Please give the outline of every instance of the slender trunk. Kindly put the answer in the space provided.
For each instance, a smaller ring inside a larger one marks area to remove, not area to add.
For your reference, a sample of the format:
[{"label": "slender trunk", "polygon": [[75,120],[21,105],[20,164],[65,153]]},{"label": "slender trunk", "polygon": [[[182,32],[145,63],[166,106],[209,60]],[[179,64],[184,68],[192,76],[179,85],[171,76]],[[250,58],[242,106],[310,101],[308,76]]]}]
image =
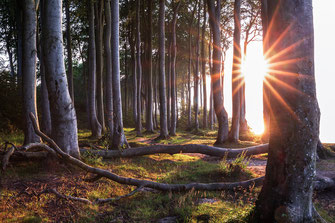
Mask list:
[{"label": "slender trunk", "polygon": [[131,26],[132,31],[129,35],[129,40],[131,52],[132,70],[133,80],[132,84],[133,90],[132,89],[133,95],[132,101],[133,115],[133,119],[136,126],[135,128],[137,129],[137,114],[138,116],[137,107],[137,67],[136,56],[135,43],[133,37],[134,32],[135,34],[134,23],[132,23]]},{"label": "slender trunk", "polygon": [[228,137],[228,116],[223,103],[223,86],[220,82],[220,63],[222,55],[221,47],[214,47],[215,46],[220,46],[221,36],[220,27],[217,21],[220,21],[220,13],[221,7],[220,0],[217,0],[217,4],[215,8],[215,0],[207,0],[208,5],[209,19],[210,25],[212,32],[213,38],[213,51],[212,62],[211,77],[213,96],[214,104],[214,108],[218,122],[219,127],[218,132],[217,139],[215,143],[217,145],[222,144],[227,141]]},{"label": "slender trunk", "polygon": [[167,69],[167,119],[168,129],[170,129],[171,125],[171,63],[171,51],[172,45],[171,40],[170,38],[166,38],[168,39],[168,52]]},{"label": "slender trunk", "polygon": [[206,43],[205,33],[207,17],[206,10],[206,0],[204,0],[204,11],[203,9],[204,15],[204,20],[202,30],[202,49],[201,53],[202,63],[202,75],[203,93],[203,128],[206,129],[207,129],[207,94],[206,73],[206,69],[205,50],[205,41]]},{"label": "slender trunk", "polygon": [[160,134],[159,138],[167,138],[168,136],[167,121],[167,113],[166,96],[166,92],[165,71],[165,0],[160,0],[159,3],[159,81],[160,103]]},{"label": "slender trunk", "polygon": [[[268,78],[266,76],[263,81],[263,113],[264,127],[264,131],[262,137],[262,141],[268,141],[270,132],[270,113],[269,100],[268,96],[270,92],[266,83]],[[266,55],[268,47],[267,33],[268,29],[268,19],[267,10],[268,12],[267,5],[267,0],[261,0],[261,15],[262,19],[263,37],[263,54],[265,58],[267,56]]]},{"label": "slender trunk", "polygon": [[88,52],[89,73],[88,80],[89,90],[88,88],[89,95],[90,119],[90,124],[92,133],[92,137],[96,138],[101,137],[102,127],[99,122],[97,118],[96,109],[96,54],[95,41],[94,20],[94,7],[93,0],[89,0],[89,41]]},{"label": "slender trunk", "polygon": [[127,42],[125,39],[124,48],[125,53],[124,66],[125,77],[124,86],[124,111],[125,117],[128,117],[128,78],[129,74],[128,69],[128,51],[126,43]]},{"label": "slender trunk", "polygon": [[71,98],[74,104],[74,92],[73,79],[72,60],[72,51],[71,44],[72,46],[71,39],[71,28],[70,19],[69,4],[69,0],[65,0],[66,21],[66,31],[67,55],[68,65],[67,70],[68,86]]},{"label": "slender trunk", "polygon": [[31,121],[29,115],[32,112],[37,119],[36,91],[36,66],[37,50],[36,43],[37,29],[36,31],[37,24],[37,20],[35,6],[35,0],[25,0],[23,7],[23,17],[25,18],[23,21],[23,60],[22,67],[23,89],[23,100],[24,104],[23,108],[24,120],[24,144],[27,144],[36,142],[40,142],[40,138],[35,134],[32,122]]},{"label": "slender trunk", "polygon": [[105,12],[106,24],[104,45],[106,57],[105,56],[106,72],[106,85],[105,83],[106,91],[106,121],[108,134],[110,138],[110,140],[113,136],[114,131],[113,114],[113,84],[112,71],[112,67],[111,42],[111,29],[112,25],[111,20],[111,13],[110,0],[106,0],[105,3]]},{"label": "slender trunk", "polygon": [[195,120],[194,118],[195,126],[195,131],[198,131],[199,129],[199,119],[198,121],[199,113],[199,77],[200,49],[200,6],[201,4],[199,0],[198,7],[198,14],[197,18],[198,18],[197,28],[198,32],[197,31],[196,46],[196,67],[194,75],[194,104]]},{"label": "slender trunk", "polygon": [[147,52],[147,92],[147,98],[146,127],[146,131],[152,133],[154,132],[153,121],[153,95],[152,86],[153,88],[152,81],[152,0],[148,0],[148,20],[147,41],[148,45]]},{"label": "slender trunk", "polygon": [[9,37],[7,37],[6,40],[6,49],[8,54],[10,66],[10,72],[12,77],[16,76],[15,75],[14,65],[13,60],[13,53],[11,51],[9,43]]},{"label": "slender trunk", "polygon": [[172,33],[171,50],[171,118],[170,135],[175,137],[176,133],[177,118],[176,109],[177,105],[176,101],[177,97],[176,92],[176,64],[177,44],[176,30],[177,16],[180,5],[180,0],[177,4],[175,10],[174,8],[174,13],[172,23]]},{"label": "slender trunk", "polygon": [[113,148],[124,149],[130,147],[125,136],[123,127],[122,110],[121,94],[120,81],[120,71],[119,48],[119,0],[112,0],[111,3],[111,8],[112,16],[111,14],[112,34],[111,40],[112,58],[112,71],[113,93],[113,101],[114,115],[113,119],[114,123],[114,128],[112,146]]},{"label": "slender trunk", "polygon": [[103,78],[102,74],[103,70],[103,0],[100,0],[95,2],[95,10],[96,14],[95,18],[96,26],[96,34],[95,32],[96,38],[96,73],[97,89],[96,87],[97,93],[97,117],[102,129],[102,133],[104,133],[105,129],[104,107],[103,98]]},{"label": "slender trunk", "polygon": [[67,80],[63,56],[62,21],[62,0],[49,0],[45,2],[43,13],[43,25],[42,29],[43,37],[43,53],[45,65],[45,70],[50,103],[52,126],[52,137],[56,144],[68,154],[77,158],[80,156],[78,143],[77,128],[77,121],[75,109],[68,90]]},{"label": "slender trunk", "polygon": [[[271,32],[267,33],[269,46],[272,46],[272,50],[269,54],[271,68],[269,84],[273,90],[269,93],[270,100],[271,116],[269,152],[265,178],[262,189],[256,204],[253,222],[277,222],[308,223],[315,222],[312,200],[313,190],[313,182],[315,175],[316,150],[319,137],[319,124],[320,114],[316,94],[314,67],[314,40],[312,0],[299,1],[284,0],[280,1],[268,1],[267,12],[268,17],[271,21]],[[281,73],[286,72],[303,75],[286,76]],[[293,60],[294,62],[281,66],[282,61]],[[292,87],[293,91],[282,87],[283,83]],[[293,50],[288,50],[292,45],[296,45]]]},{"label": "slender trunk", "polygon": [[[241,92],[240,103],[240,134],[244,134],[248,132],[248,124],[246,118],[246,110],[245,91],[245,74],[242,74],[241,77],[241,89],[240,94]],[[246,60],[247,48],[249,35],[248,31],[246,31],[245,42],[244,40],[243,57],[243,62],[245,65]]]},{"label": "slender trunk", "polygon": [[[210,106],[209,117],[209,121],[210,129],[213,130],[214,128],[214,113],[213,96],[213,85],[212,80],[211,78],[210,87]],[[209,37],[208,52],[208,56],[210,75],[212,72],[212,61],[211,56],[212,52],[211,48],[212,42],[212,34],[210,33]]]},{"label": "slender trunk", "polygon": [[241,0],[235,0],[234,5],[234,37],[233,44],[234,48],[233,52],[233,56],[232,79],[232,124],[229,135],[229,140],[236,143],[239,139],[240,117],[241,95],[241,79],[240,81],[241,75],[241,56],[240,39],[241,33],[240,16],[241,4]]},{"label": "slender trunk", "polygon": [[136,14],[137,26],[137,36],[136,40],[137,56],[137,119],[136,126],[137,136],[141,136],[142,134],[142,122],[141,118],[142,112],[142,94],[141,96],[142,90],[141,91],[142,83],[142,71],[141,52],[141,42],[140,23],[140,2],[142,1],[137,1],[137,10]]},{"label": "slender trunk", "polygon": [[191,130],[192,128],[191,124],[192,120],[191,119],[192,115],[191,106],[191,67],[192,69],[191,65],[192,61],[191,59],[192,49],[192,36],[191,29],[192,25],[190,23],[189,32],[189,51],[188,72],[188,78],[187,76],[188,81],[187,85],[188,93],[188,111],[187,109],[188,117],[188,129]]}]

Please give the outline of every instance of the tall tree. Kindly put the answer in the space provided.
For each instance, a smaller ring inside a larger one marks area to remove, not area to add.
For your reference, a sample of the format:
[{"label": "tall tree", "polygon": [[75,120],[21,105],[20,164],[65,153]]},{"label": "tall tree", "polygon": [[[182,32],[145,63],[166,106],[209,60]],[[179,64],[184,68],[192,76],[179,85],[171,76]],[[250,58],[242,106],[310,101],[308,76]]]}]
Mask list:
[{"label": "tall tree", "polygon": [[147,50],[146,55],[147,65],[146,70],[147,68],[147,101],[146,120],[146,131],[152,133],[154,132],[153,121],[153,94],[152,73],[152,0],[148,0],[148,12],[147,35]]},{"label": "tall tree", "polygon": [[66,21],[66,34],[67,60],[68,64],[67,69],[67,74],[69,89],[70,95],[73,102],[74,102],[74,95],[73,78],[72,59],[72,51],[71,30],[70,11],[70,7],[69,0],[65,0]]},{"label": "tall tree", "polygon": [[43,12],[43,25],[42,29],[43,37],[43,53],[46,71],[46,77],[50,103],[52,126],[52,137],[54,140],[64,151],[72,156],[79,158],[80,154],[79,151],[77,131],[77,122],[75,109],[68,90],[67,80],[64,62],[63,51],[62,26],[62,0],[49,0],[45,2]]},{"label": "tall tree", "polygon": [[195,126],[194,126],[196,131],[200,130],[199,129],[199,119],[198,121],[199,113],[199,76],[200,56],[200,13],[201,3],[199,0],[198,7],[198,12],[197,19],[198,17],[197,28],[196,48],[196,66],[194,76],[194,109],[195,117],[194,122]]},{"label": "tall tree", "polygon": [[174,10],[172,22],[172,31],[171,36],[172,34],[171,51],[171,118],[170,135],[175,137],[176,133],[177,118],[176,109],[176,105],[177,107],[176,100],[177,97],[176,92],[176,65],[177,45],[176,26],[177,20],[177,16],[181,1],[180,1],[178,2],[177,2],[175,7]]},{"label": "tall tree", "polygon": [[160,0],[159,3],[159,84],[160,106],[160,134],[159,138],[164,139],[168,138],[167,117],[166,93],[165,69],[165,0]]},{"label": "tall tree", "polygon": [[35,117],[37,117],[36,96],[36,68],[37,48],[36,43],[37,29],[36,31],[37,23],[36,8],[35,4],[35,0],[24,0],[23,9],[23,15],[25,19],[23,21],[23,58],[22,62],[23,98],[24,105],[23,108],[25,126],[24,129],[24,144],[36,142],[40,142],[40,138],[36,135],[34,130],[33,125],[28,114],[33,113]]},{"label": "tall tree", "polygon": [[114,129],[113,116],[113,87],[112,68],[112,64],[111,43],[111,30],[112,26],[111,17],[111,4],[110,0],[105,0],[105,12],[106,24],[105,33],[104,37],[105,37],[104,43],[105,51],[106,57],[105,55],[106,73],[106,85],[105,83],[106,91],[106,121],[108,129],[108,133],[111,139],[113,136]]},{"label": "tall tree", "polygon": [[229,135],[229,140],[236,143],[239,139],[240,117],[240,110],[241,102],[240,98],[241,94],[241,79],[240,81],[241,75],[241,50],[240,45],[241,29],[240,16],[241,4],[241,0],[235,0],[234,5],[234,29],[233,52],[233,56],[232,79],[232,124]]},{"label": "tall tree", "polygon": [[130,147],[125,136],[123,127],[122,110],[121,92],[120,81],[120,70],[119,47],[119,0],[112,0],[111,3],[111,8],[112,16],[111,14],[112,34],[111,40],[112,56],[112,71],[113,93],[113,106],[114,118],[113,120],[114,124],[114,128],[112,146],[113,148],[124,149]]},{"label": "tall tree", "polygon": [[91,129],[92,133],[92,137],[96,138],[101,136],[102,131],[102,127],[97,118],[96,107],[96,53],[95,42],[94,19],[94,5],[93,0],[88,0],[89,6],[88,4],[89,11],[88,16],[89,14],[89,40],[88,55],[89,64],[88,87],[88,94],[90,122]]},{"label": "tall tree", "polygon": [[103,98],[103,74],[102,76],[103,70],[103,22],[104,24],[103,15],[103,0],[97,0],[99,1],[95,1],[95,21],[96,27],[95,25],[96,31],[95,33],[96,37],[96,80],[97,84],[96,86],[97,96],[96,94],[97,100],[97,117],[102,129],[102,134],[105,130],[104,105]]},{"label": "tall tree", "polygon": [[228,115],[224,107],[223,100],[223,86],[220,81],[220,73],[221,63],[220,63],[222,55],[221,47],[214,47],[215,46],[220,46],[221,44],[220,19],[221,1],[219,0],[216,1],[216,7],[215,4],[215,0],[207,0],[209,16],[209,21],[212,32],[213,37],[213,52],[212,61],[211,78],[214,104],[214,108],[218,121],[219,128],[218,131],[217,139],[215,143],[217,145],[223,144],[228,138]]},{"label": "tall tree", "polygon": [[137,117],[136,126],[137,136],[141,136],[142,134],[142,117],[141,119],[142,111],[142,99],[141,95],[142,91],[142,71],[141,52],[141,42],[140,23],[140,11],[141,1],[137,1],[136,16],[137,29],[136,32],[137,32],[136,39],[136,47],[137,53],[136,57],[137,69]]},{"label": "tall tree", "polygon": [[205,48],[206,36],[205,38],[206,26],[207,17],[206,8],[206,0],[204,0],[203,4],[204,6],[203,12],[204,14],[204,18],[202,30],[202,44],[201,48],[202,74],[203,92],[203,128],[206,129],[207,127],[207,95],[206,74],[206,65],[205,52]]},{"label": "tall tree", "polygon": [[[269,45],[272,49],[268,53],[271,70],[268,83],[271,89],[269,93],[271,113],[270,137],[268,163],[266,169],[266,174],[262,189],[257,202],[253,222],[314,222],[312,198],[313,190],[313,181],[315,174],[316,151],[319,135],[319,122],[320,114],[316,94],[314,67],[314,40],[312,0],[298,1],[282,0],[280,1],[267,1],[267,15],[271,23],[267,35]],[[294,74],[296,75],[281,75],[284,73]]]}]

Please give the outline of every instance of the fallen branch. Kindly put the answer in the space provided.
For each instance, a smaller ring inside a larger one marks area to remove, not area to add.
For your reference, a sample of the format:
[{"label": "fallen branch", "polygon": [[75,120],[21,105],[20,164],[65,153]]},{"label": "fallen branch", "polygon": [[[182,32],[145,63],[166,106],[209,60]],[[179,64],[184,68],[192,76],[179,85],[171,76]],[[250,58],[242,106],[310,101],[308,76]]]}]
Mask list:
[{"label": "fallen branch", "polygon": [[215,147],[206,145],[194,144],[187,144],[185,145],[154,145],[143,147],[132,148],[121,151],[117,150],[98,150],[84,149],[80,149],[80,152],[83,153],[88,152],[102,157],[106,159],[116,158],[121,157],[131,157],[147,155],[162,153],[167,154],[190,153],[199,153],[207,155],[219,157],[224,157],[227,153],[227,158],[237,158],[240,154],[244,153],[249,156],[266,153],[268,152],[268,144],[264,144],[245,148],[241,149],[232,149]]},{"label": "fallen branch", "polygon": [[207,184],[201,183],[177,184],[169,184],[161,183],[145,180],[141,180],[119,176],[107,170],[92,167],[62,151],[56,143],[50,138],[40,131],[36,122],[34,115],[30,112],[30,117],[32,121],[34,127],[35,133],[39,136],[45,141],[49,143],[55,151],[63,160],[76,166],[88,172],[104,177],[121,184],[137,186],[138,187],[147,187],[163,191],[188,191],[193,189],[196,190],[206,190],[210,191],[221,190],[233,190],[237,188],[247,188],[261,185],[263,181],[263,177],[258,178],[240,182],[228,183],[211,183]]},{"label": "fallen branch", "polygon": [[315,180],[314,181],[314,190],[319,191],[321,191],[326,189],[335,188],[335,178],[331,178],[323,176],[316,176]]}]

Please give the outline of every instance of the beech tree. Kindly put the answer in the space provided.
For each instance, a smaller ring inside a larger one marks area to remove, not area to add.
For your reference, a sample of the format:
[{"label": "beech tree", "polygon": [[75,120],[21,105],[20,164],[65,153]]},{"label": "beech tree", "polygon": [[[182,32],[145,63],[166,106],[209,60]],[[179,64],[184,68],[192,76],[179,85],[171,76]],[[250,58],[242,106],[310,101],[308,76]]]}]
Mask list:
[{"label": "beech tree", "polygon": [[[253,222],[314,222],[315,210],[312,203],[313,183],[315,172],[316,151],[319,135],[319,124],[320,114],[316,94],[314,68],[314,40],[312,0],[300,1],[283,0],[279,1],[267,1],[267,9],[266,14],[271,24],[267,33],[268,43],[272,50],[268,52],[271,70],[268,84],[272,86],[269,93],[271,113],[269,153],[264,184],[256,204]],[[296,75],[282,75],[283,72]],[[291,61],[281,65],[284,61]],[[289,84],[290,88],[284,87]]]},{"label": "beech tree", "polygon": [[[213,47],[212,65],[211,72],[211,79],[213,91],[214,108],[218,121],[219,128],[217,138],[215,144],[218,145],[223,144],[228,138],[228,115],[224,107],[223,100],[223,86],[220,81],[220,73],[221,65],[220,63],[222,55],[221,47]],[[212,32],[213,38],[213,46],[220,46],[221,41],[220,22],[219,24],[220,18],[221,2],[218,0],[216,2],[216,6],[214,0],[207,0],[209,16],[209,21]]]},{"label": "beech tree", "polygon": [[24,18],[23,23],[23,50],[22,77],[23,85],[24,119],[25,123],[24,132],[24,144],[36,142],[40,142],[40,138],[35,134],[29,115],[32,112],[36,118],[37,114],[36,95],[36,68],[37,48],[36,43],[37,29],[37,21],[35,0],[25,0],[23,6],[23,14]]},{"label": "beech tree", "polygon": [[45,65],[45,71],[50,102],[51,117],[52,123],[52,138],[66,153],[78,158],[80,156],[79,151],[77,131],[77,121],[75,109],[70,97],[65,69],[64,60],[62,29],[62,0],[49,0],[44,2],[42,19],[43,19],[42,35],[43,39],[43,54]]},{"label": "beech tree", "polygon": [[89,65],[88,84],[88,101],[89,107],[90,125],[92,133],[92,137],[97,138],[101,136],[102,131],[102,127],[97,118],[96,107],[96,53],[95,42],[94,19],[94,5],[93,0],[88,0],[89,11],[88,15],[89,25],[89,34],[88,61]]},{"label": "beech tree", "polygon": [[159,3],[159,86],[160,108],[160,134],[158,138],[160,139],[164,139],[168,138],[167,117],[167,113],[166,92],[165,69],[165,0],[160,0]]}]

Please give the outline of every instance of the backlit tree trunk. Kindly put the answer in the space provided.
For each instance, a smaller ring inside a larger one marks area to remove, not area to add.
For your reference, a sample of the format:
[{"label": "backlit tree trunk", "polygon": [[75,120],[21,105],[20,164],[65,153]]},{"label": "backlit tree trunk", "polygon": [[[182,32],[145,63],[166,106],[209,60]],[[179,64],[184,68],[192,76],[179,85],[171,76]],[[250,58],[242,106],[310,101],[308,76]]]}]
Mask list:
[{"label": "backlit tree trunk", "polygon": [[159,138],[163,139],[168,137],[167,120],[167,114],[166,95],[166,91],[165,70],[165,0],[160,0],[159,3],[159,84],[160,106],[160,134]]},{"label": "backlit tree trunk", "polygon": [[214,104],[214,108],[218,121],[219,128],[218,131],[217,139],[215,143],[217,145],[223,144],[228,138],[228,115],[224,107],[223,100],[223,86],[220,82],[220,63],[222,55],[221,47],[214,47],[215,46],[220,46],[221,36],[219,23],[220,19],[220,11],[221,7],[220,0],[216,0],[218,1],[215,7],[215,0],[207,0],[208,5],[209,19],[210,25],[212,32],[213,38],[213,51],[212,62],[211,77],[213,96]]},{"label": "backlit tree trunk", "polygon": [[202,30],[202,49],[201,54],[202,66],[202,70],[203,96],[203,128],[206,129],[207,127],[207,94],[206,71],[205,49],[205,44],[206,40],[205,36],[206,26],[207,17],[206,8],[206,0],[204,0],[203,6],[204,4],[204,11],[203,9],[204,14],[204,18]]},{"label": "backlit tree trunk", "polygon": [[31,112],[37,117],[36,96],[36,64],[37,52],[36,41],[37,31],[36,29],[37,21],[35,5],[35,0],[24,0],[23,9],[23,52],[22,69],[23,91],[23,103],[24,124],[24,144],[32,143],[36,142],[40,142],[40,138],[35,134],[33,126],[29,116]]},{"label": "backlit tree trunk", "polygon": [[[315,170],[316,151],[319,134],[319,122],[320,114],[316,95],[314,69],[314,41],[313,18],[312,0],[299,1],[281,0],[281,1],[267,1],[267,15],[272,25],[267,35],[269,45],[272,49],[269,53],[271,72],[268,81],[271,86],[271,92],[269,92],[271,112],[271,116],[269,152],[266,174],[263,187],[257,202],[254,217],[254,222],[283,222],[304,223],[314,222],[312,199]],[[281,75],[284,73],[289,73],[295,75]],[[285,61],[292,61],[280,66]]]},{"label": "backlit tree trunk", "polygon": [[93,0],[89,0],[89,35],[88,58],[89,62],[88,89],[88,97],[89,105],[90,113],[89,111],[90,117],[90,124],[92,133],[92,137],[97,138],[101,136],[102,128],[97,118],[96,109],[96,54],[95,41],[94,20],[94,7]]},{"label": "backlit tree trunk", "polygon": [[43,12],[43,26],[42,30],[43,34],[43,53],[45,65],[46,77],[50,103],[52,126],[52,137],[54,140],[66,153],[78,158],[80,156],[79,151],[77,132],[77,122],[75,109],[70,97],[65,69],[64,60],[62,28],[62,0],[49,0],[45,2]]},{"label": "backlit tree trunk", "polygon": [[176,30],[177,16],[180,5],[180,0],[175,7],[174,12],[172,24],[172,33],[171,54],[171,118],[170,135],[175,137],[176,133],[177,118],[176,109],[177,104],[176,101],[177,96],[176,93],[176,64],[177,44]]},{"label": "backlit tree trunk", "polygon": [[240,43],[241,31],[240,16],[241,4],[241,0],[235,0],[234,5],[234,34],[233,46],[234,48],[233,53],[233,57],[232,80],[232,124],[229,135],[229,140],[236,143],[239,139],[240,117],[240,109],[241,103],[240,99],[241,93],[241,79],[240,81],[241,75],[241,52]]}]

